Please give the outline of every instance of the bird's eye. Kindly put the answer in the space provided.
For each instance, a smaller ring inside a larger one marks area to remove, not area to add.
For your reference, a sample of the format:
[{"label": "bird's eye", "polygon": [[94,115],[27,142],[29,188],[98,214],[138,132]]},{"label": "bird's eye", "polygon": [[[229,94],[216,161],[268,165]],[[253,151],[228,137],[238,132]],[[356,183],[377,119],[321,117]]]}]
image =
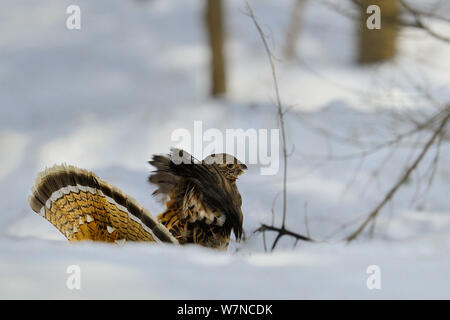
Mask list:
[{"label": "bird's eye", "polygon": [[233,169],[233,164],[227,164],[227,168],[231,169],[232,167]]}]

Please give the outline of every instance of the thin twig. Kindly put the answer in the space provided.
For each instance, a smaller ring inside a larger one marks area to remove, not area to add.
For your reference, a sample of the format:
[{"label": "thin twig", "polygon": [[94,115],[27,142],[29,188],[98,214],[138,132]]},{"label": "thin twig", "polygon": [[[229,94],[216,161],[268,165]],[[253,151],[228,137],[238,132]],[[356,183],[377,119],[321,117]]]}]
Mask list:
[{"label": "thin twig", "polygon": [[365,220],[359,227],[356,231],[354,231],[351,235],[347,237],[347,241],[350,242],[357,238],[367,226],[369,223],[374,222],[380,211],[391,199],[402,185],[407,181],[411,174],[418,166],[430,148],[435,142],[437,138],[441,135],[450,117],[450,105],[447,108],[447,113],[444,117],[439,126],[423,148],[419,155],[404,173],[397,182],[390,190],[383,199],[368,216]]},{"label": "thin twig", "polygon": [[273,57],[274,57],[269,47],[265,36],[255,16],[253,11],[248,2],[246,2],[246,6],[247,14],[252,20],[260,36],[267,54],[269,62],[271,67],[277,104],[278,120],[279,120],[282,138],[283,162],[283,209],[282,228],[286,227],[285,226],[287,207],[287,158],[288,156],[286,144],[286,139],[284,119],[284,113],[283,108],[281,102],[276,71],[276,68]]},{"label": "thin twig", "polygon": [[265,231],[264,230],[262,233],[263,235],[263,239],[264,251],[267,252],[266,236]]},{"label": "thin twig", "polygon": [[[433,19],[449,23],[450,19],[436,14],[431,12],[425,12],[417,9],[408,4],[403,0],[399,0],[399,2],[404,9],[404,11],[410,14],[414,20],[411,22],[401,18],[396,18],[394,22],[398,25],[403,27],[407,27],[414,28],[422,30],[432,37],[441,41],[445,42],[450,43],[450,38],[436,32],[423,22],[423,18]],[[360,16],[348,8],[343,8],[333,3],[333,1],[327,0],[322,0],[323,3],[342,15],[352,20],[358,20]],[[349,0],[358,7],[360,11],[363,7],[362,2],[359,0]],[[383,18],[384,21],[389,21],[391,19]]]},{"label": "thin twig", "polygon": [[304,206],[304,221],[307,237],[311,238],[310,233],[308,219],[307,208],[308,210],[308,203],[306,202]]},{"label": "thin twig", "polygon": [[281,132],[282,140],[283,162],[283,188],[282,193],[283,197],[282,212],[282,221],[281,228],[274,227],[272,222],[272,226],[262,225],[257,231],[261,232],[270,231],[276,231],[278,234],[273,243],[271,250],[273,251],[281,238],[285,235],[289,235],[299,240],[311,241],[311,239],[290,231],[286,229],[287,203],[287,163],[288,153],[286,143],[286,134],[284,117],[285,111],[282,106],[279,89],[276,68],[274,61],[274,56],[269,47],[266,38],[262,29],[258,22],[250,5],[246,1],[246,13],[252,20],[260,36],[264,46],[271,68],[274,87],[276,97],[278,120]]},{"label": "thin twig", "polygon": [[276,243],[282,236],[287,235],[295,238],[296,239],[311,242],[316,242],[311,238],[303,235],[289,230],[285,228],[279,228],[274,226],[270,226],[265,224],[263,224],[254,232],[261,232],[270,231],[277,232],[278,234],[276,239],[272,247],[272,251],[276,246]]},{"label": "thin twig", "polygon": [[[450,43],[450,38],[438,33],[430,28],[430,27],[423,22],[423,17],[425,16],[429,18],[435,18],[439,20],[439,17],[430,13],[426,13],[418,10],[414,8],[408,4],[403,0],[399,0],[399,2],[406,11],[412,15],[414,19],[413,23],[402,22],[401,24],[402,26],[413,27],[423,30],[431,36],[439,40]],[[445,22],[450,22],[448,19],[440,18],[440,20],[447,21]]]}]

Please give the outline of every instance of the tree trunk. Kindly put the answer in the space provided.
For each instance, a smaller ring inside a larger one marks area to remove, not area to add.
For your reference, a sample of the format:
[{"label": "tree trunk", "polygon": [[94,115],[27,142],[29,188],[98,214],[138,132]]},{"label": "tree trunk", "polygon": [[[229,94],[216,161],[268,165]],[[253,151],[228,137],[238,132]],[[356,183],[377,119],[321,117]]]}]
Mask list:
[{"label": "tree trunk", "polygon": [[[398,8],[398,4],[397,0],[379,0],[375,1],[371,0],[360,0],[358,1],[361,5],[360,41],[359,48],[359,63],[363,64],[366,63],[381,62],[395,57],[396,53],[397,31],[398,27],[397,22]],[[371,14],[367,14],[367,8],[371,5],[376,5],[380,7],[381,11],[381,29],[369,29],[366,23]]]},{"label": "tree trunk", "polygon": [[222,6],[222,0],[206,0],[207,2],[205,10],[206,25],[208,34],[211,56],[211,94],[215,97],[223,95],[226,91],[226,87],[225,64],[223,51],[224,33],[223,11]]}]

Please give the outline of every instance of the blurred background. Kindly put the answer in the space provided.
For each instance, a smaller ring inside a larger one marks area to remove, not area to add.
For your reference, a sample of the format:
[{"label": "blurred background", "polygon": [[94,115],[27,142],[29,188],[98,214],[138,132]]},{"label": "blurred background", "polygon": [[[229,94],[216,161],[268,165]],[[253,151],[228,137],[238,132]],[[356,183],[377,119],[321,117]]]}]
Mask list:
[{"label": "blurred background", "polygon": [[[286,298],[449,298],[450,236],[450,132],[450,5],[448,1],[390,0],[312,0],[248,1],[273,55],[283,111],[288,152],[287,203],[282,203],[283,169],[275,176],[263,176],[255,165],[237,182],[243,198],[245,241],[232,244],[227,254],[196,248],[170,248],[136,244],[117,249],[100,244],[69,245],[57,230],[28,207],[27,198],[37,173],[56,163],[68,163],[93,171],[103,179],[125,191],[156,216],[164,207],[150,196],[154,189],[146,180],[151,168],[147,163],[153,153],[167,153],[176,142],[170,140],[173,131],[182,127],[192,131],[195,120],[202,120],[203,129],[270,129],[280,127],[270,62],[245,2],[240,0],[106,0],[88,1],[44,0],[38,1],[2,0],[0,15],[0,218],[0,298]],[[270,254],[277,232],[261,230],[262,224],[280,229],[284,204],[287,230],[316,239],[317,243],[307,243],[284,235]],[[376,264],[386,271],[384,289],[376,293],[365,288],[366,266]],[[66,265],[80,264],[86,275],[82,291],[73,292],[65,288]],[[71,4],[81,8],[81,29],[68,29],[66,24],[72,13],[65,12]],[[371,5],[378,5],[381,11],[381,30],[369,30],[367,22],[375,11],[366,12]],[[332,279],[331,270],[339,275]]]}]

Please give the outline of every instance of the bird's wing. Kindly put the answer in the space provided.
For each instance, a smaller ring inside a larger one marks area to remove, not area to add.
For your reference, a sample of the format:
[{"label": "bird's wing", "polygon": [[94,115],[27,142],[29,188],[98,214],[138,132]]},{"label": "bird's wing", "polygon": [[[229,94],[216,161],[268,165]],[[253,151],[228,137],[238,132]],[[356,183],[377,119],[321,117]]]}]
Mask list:
[{"label": "bird's wing", "polygon": [[184,185],[177,187],[171,195],[171,199],[167,204],[167,208],[163,213],[158,216],[158,220],[164,225],[181,244],[194,243],[204,246],[219,249],[226,249],[229,243],[231,230],[230,224],[224,224],[227,220],[225,214],[219,210],[213,209],[207,205],[203,199],[203,195],[198,190],[195,185]]},{"label": "bird's wing", "polygon": [[159,223],[142,207],[132,198],[125,194],[117,188],[98,178],[94,173],[71,166],[55,166],[40,173],[37,178],[30,197],[29,202],[32,209],[50,222],[70,241],[90,240],[95,241],[117,242],[130,241],[149,241],[177,243],[177,241],[164,226]]},{"label": "bird's wing", "polygon": [[196,186],[191,186],[187,188],[185,195],[183,199],[183,204],[181,209],[182,217],[187,220],[188,223],[202,222],[207,225],[215,225],[221,227],[223,226],[226,220],[226,215],[219,210],[211,208],[207,205],[203,199],[203,196]]},{"label": "bird's wing", "polygon": [[171,153],[167,156],[155,155],[150,163],[157,168],[154,173],[150,176],[149,181],[160,186],[154,194],[164,193],[169,194],[178,186],[182,183],[187,186],[194,187],[196,192],[201,195],[201,202],[212,211],[219,211],[225,215],[225,219],[224,226],[233,230],[237,239],[240,239],[242,232],[242,215],[240,203],[240,196],[235,185],[228,181],[224,175],[213,165],[207,165],[200,162],[192,161],[192,157],[187,153],[178,149],[173,149]]},{"label": "bird's wing", "polygon": [[182,177],[178,175],[171,169],[171,165],[175,163],[186,163],[184,164],[192,163],[196,163],[200,162],[188,153],[182,150],[178,149],[172,149],[170,155],[154,155],[149,162],[149,164],[156,168],[149,177],[148,180],[150,183],[154,184],[158,187],[153,193],[153,195],[158,195],[165,202],[171,193],[174,189],[179,183]]}]

